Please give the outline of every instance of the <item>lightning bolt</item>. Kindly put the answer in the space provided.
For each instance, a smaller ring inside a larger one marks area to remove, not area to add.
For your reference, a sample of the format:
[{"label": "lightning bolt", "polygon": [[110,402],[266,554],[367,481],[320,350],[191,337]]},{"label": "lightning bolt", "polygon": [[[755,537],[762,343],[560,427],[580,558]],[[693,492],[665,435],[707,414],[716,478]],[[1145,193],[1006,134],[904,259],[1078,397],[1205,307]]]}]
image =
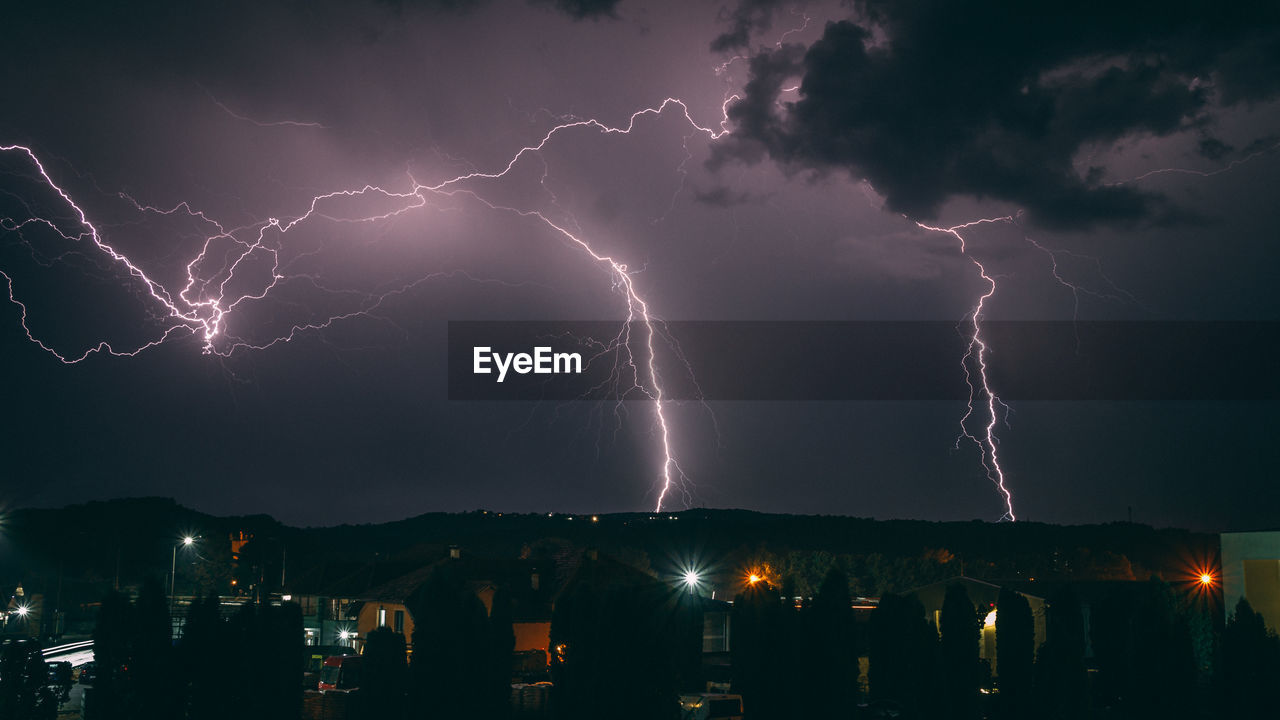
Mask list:
[{"label": "lightning bolt", "polygon": [[[997,406],[1006,407],[992,387],[988,376],[987,355],[989,348],[982,334],[982,317],[986,304],[996,294],[997,286],[995,278],[977,257],[969,252],[965,238],[959,231],[986,224],[1014,222],[1013,215],[994,218],[985,218],[950,227],[933,227],[917,221],[917,226],[925,230],[949,234],[958,240],[960,252],[977,268],[980,277],[987,285],[987,290],[979,296],[967,318],[970,329],[968,346],[961,362],[969,392],[966,411],[960,422],[960,435],[957,439],[957,446],[962,438],[971,441],[980,451],[982,464],[990,481],[996,486],[1005,503],[1005,511],[1000,520],[1016,521],[1012,495],[1000,459],[996,428],[999,421]],[[970,422],[979,407],[983,409],[983,423],[975,434],[970,429]],[[971,373],[970,366],[976,370]]]},{"label": "lightning bolt", "polygon": [[[655,509],[659,513],[673,491],[689,482],[674,452],[673,426],[667,416],[668,405],[655,353],[661,335],[659,321],[637,287],[627,263],[596,250],[574,222],[557,221],[540,210],[505,206],[487,200],[469,185],[505,177],[527,156],[539,154],[555,137],[574,130],[593,130],[606,135],[630,135],[641,118],[677,111],[693,130],[713,140],[729,132],[727,108],[737,95],[723,99],[721,121],[713,128],[695,122],[685,101],[672,97],[631,114],[625,125],[612,126],[596,119],[570,119],[549,129],[537,143],[521,147],[502,168],[490,171],[474,170],[434,184],[419,183],[410,175],[408,188],[399,190],[370,185],[314,195],[303,212],[290,219],[274,218],[230,229],[184,201],[168,209],[145,205],[124,194],[119,195],[139,212],[169,216],[182,213],[209,228],[200,249],[186,265],[185,284],[174,293],[110,243],[68,191],[55,180],[35,152],[26,145],[1,145],[0,152],[23,155],[34,169],[40,183],[56,194],[72,213],[76,230],[64,231],[56,221],[36,216],[19,220],[0,218],[0,229],[20,234],[27,226],[47,227],[69,243],[86,243],[143,288],[167,325],[154,339],[129,349],[119,349],[104,340],[77,354],[60,351],[36,336],[28,323],[28,306],[18,298],[13,277],[1,269],[10,302],[20,309],[20,325],[29,340],[64,364],[77,364],[98,353],[130,357],[181,336],[200,336],[202,353],[226,358],[242,350],[263,350],[348,319],[369,316],[388,301],[427,281],[450,273],[434,273],[383,292],[366,295],[357,308],[310,322],[298,323],[268,341],[249,341],[228,332],[228,316],[245,304],[264,299],[284,283],[301,279],[324,289],[314,275],[288,275],[280,260],[283,240],[292,230],[315,219],[349,223],[377,223],[428,206],[431,197],[471,199],[491,211],[509,213],[537,222],[611,274],[614,290],[623,296],[627,317],[617,341],[631,388],[647,397],[654,411],[661,460]],[[385,212],[350,218],[325,213],[324,207],[336,201],[371,197],[394,204]],[[257,258],[266,258],[271,266],[269,281],[237,294],[229,291],[240,269]],[[297,122],[263,123],[243,118],[260,125],[304,125]],[[631,351],[633,341],[643,345],[641,357]],[[642,337],[632,338],[632,325],[639,327]],[[221,251],[222,267],[212,269]],[[239,116],[213,99],[225,112]]]}]

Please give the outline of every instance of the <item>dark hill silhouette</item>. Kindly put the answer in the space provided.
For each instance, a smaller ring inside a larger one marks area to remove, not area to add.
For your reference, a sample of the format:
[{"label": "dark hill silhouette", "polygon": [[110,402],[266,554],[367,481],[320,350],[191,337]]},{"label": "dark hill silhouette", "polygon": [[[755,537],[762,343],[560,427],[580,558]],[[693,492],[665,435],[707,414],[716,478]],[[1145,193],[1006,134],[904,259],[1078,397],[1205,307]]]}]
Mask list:
[{"label": "dark hill silhouette", "polygon": [[[119,579],[122,586],[136,585],[146,576],[167,577],[174,545],[184,532],[201,535],[194,557],[179,553],[180,579],[197,559],[215,564],[229,558],[229,538],[234,532],[252,534],[251,554],[267,590],[278,590],[282,568],[289,579],[318,571],[322,564],[385,562],[408,566],[430,563],[450,544],[468,552],[493,557],[570,556],[592,547],[650,573],[674,576],[681,562],[702,566],[712,586],[725,587],[748,566],[767,563],[775,572],[816,577],[808,588],[803,577],[797,578],[799,591],[813,590],[834,561],[850,575],[855,594],[876,595],[959,575],[1031,582],[1145,579],[1154,572],[1173,581],[1193,563],[1217,555],[1216,535],[1126,523],[1068,526],[1033,523],[942,522],[770,514],[743,510],[696,509],[669,513],[627,513],[603,515],[517,514],[479,510],[465,513],[428,513],[388,523],[321,527],[289,527],[265,515],[218,517],[190,509],[164,498],[138,498],[95,502],[58,509],[22,509],[9,512],[0,526],[0,593],[21,582],[30,591],[52,598],[61,584],[64,606],[96,600]],[[195,582],[179,580],[179,593]]]}]

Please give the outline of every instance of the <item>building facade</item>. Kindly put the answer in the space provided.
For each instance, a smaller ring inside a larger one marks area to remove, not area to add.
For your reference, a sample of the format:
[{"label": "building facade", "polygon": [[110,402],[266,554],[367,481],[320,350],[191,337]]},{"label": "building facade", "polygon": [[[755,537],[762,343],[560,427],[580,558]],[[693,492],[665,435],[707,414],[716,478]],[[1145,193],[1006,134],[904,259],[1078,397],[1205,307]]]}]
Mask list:
[{"label": "building facade", "polygon": [[1224,603],[1224,609],[1228,616],[1233,612],[1241,598],[1246,598],[1254,611],[1262,615],[1268,628],[1280,633],[1280,531],[1224,533],[1220,535]]}]

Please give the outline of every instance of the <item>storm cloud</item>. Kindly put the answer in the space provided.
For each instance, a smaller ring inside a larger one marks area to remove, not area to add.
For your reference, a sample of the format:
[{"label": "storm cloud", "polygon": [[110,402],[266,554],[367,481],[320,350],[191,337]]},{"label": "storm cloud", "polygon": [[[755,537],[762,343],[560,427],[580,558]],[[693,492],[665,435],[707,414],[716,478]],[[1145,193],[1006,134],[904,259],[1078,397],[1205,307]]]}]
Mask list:
[{"label": "storm cloud", "polygon": [[[1186,215],[1161,196],[1121,184],[1081,159],[1087,151],[1132,136],[1162,136],[1199,129],[1210,152],[1226,155],[1227,147],[1211,135],[1216,112],[1274,98],[1280,90],[1280,7],[1275,4],[1169,3],[1133,0],[1093,7],[1072,2],[1027,3],[992,0],[965,3],[867,0],[858,4],[858,18],[829,23],[820,39],[805,50],[792,45],[764,51],[753,57],[744,98],[730,107],[735,136],[718,147],[712,165],[735,159],[754,163],[767,155],[790,169],[843,170],[870,183],[885,198],[888,208],[916,219],[932,219],[949,198],[962,196],[1011,202],[1027,210],[1031,220],[1043,227],[1075,228],[1110,222],[1159,221]],[[798,99],[785,92],[799,78]]]}]

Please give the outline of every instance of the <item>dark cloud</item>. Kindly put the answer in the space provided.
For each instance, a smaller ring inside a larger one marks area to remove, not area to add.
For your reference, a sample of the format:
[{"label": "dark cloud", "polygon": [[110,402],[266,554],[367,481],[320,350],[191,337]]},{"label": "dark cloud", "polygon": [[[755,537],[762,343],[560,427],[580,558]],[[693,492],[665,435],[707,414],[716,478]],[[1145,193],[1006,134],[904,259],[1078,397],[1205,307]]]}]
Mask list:
[{"label": "dark cloud", "polygon": [[550,5],[578,20],[587,19],[616,18],[616,8],[621,0],[530,0],[531,3],[539,5]]},{"label": "dark cloud", "polygon": [[1274,148],[1280,144],[1280,135],[1270,134],[1252,140],[1243,150],[1242,154],[1246,155],[1262,152]]},{"label": "dark cloud", "polygon": [[732,29],[721,34],[712,41],[710,47],[713,52],[723,52],[742,49],[749,45],[752,35],[771,28],[775,11],[783,4],[777,0],[739,0],[738,6],[731,11],[726,8],[721,10],[721,19],[732,23]]},{"label": "dark cloud", "polygon": [[1199,142],[1198,149],[1199,154],[1211,160],[1220,160],[1233,152],[1234,148],[1218,139],[1211,137],[1206,137]]},{"label": "dark cloud", "polygon": [[[1164,199],[1127,186],[1106,185],[1102,172],[1080,171],[1074,163],[1082,149],[1138,134],[1161,136],[1203,126],[1223,107],[1272,99],[1280,88],[1280,5],[1229,6],[1203,1],[1175,4],[1140,0],[1112,3],[1096,11],[1072,2],[1029,3],[988,0],[961,4],[935,0],[911,2],[866,1],[859,4],[860,20],[829,23],[822,38],[803,53],[791,46],[753,57],[745,99],[729,108],[736,134],[718,149],[712,164],[732,159],[757,161],[766,154],[790,168],[842,169],[867,180],[886,198],[889,209],[917,218],[931,218],[949,197],[960,195],[1009,201],[1027,209],[1033,220],[1044,226],[1079,227],[1095,223],[1168,218],[1173,211]],[[781,89],[801,77],[798,102],[781,102]]]}]

